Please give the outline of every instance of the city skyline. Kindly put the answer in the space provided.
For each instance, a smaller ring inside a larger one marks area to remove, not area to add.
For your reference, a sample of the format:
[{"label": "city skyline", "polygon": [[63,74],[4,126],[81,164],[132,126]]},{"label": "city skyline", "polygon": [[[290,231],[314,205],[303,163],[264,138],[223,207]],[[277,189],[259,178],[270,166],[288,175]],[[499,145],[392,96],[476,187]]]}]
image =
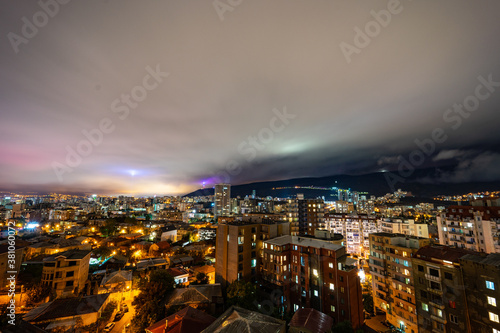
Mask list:
[{"label": "city skyline", "polygon": [[56,0],[37,3],[20,2],[4,7],[0,14],[2,83],[0,87],[0,189],[18,191],[88,192],[101,194],[185,194],[202,187],[224,182],[238,184],[260,181],[388,171],[400,177],[406,163],[415,168],[447,168],[425,182],[500,181],[500,159],[498,123],[500,100],[500,67],[498,60],[500,23],[496,17],[500,4],[490,0],[474,4],[466,1],[374,1],[363,3],[301,3],[252,1],[192,3],[113,1],[79,2]]}]

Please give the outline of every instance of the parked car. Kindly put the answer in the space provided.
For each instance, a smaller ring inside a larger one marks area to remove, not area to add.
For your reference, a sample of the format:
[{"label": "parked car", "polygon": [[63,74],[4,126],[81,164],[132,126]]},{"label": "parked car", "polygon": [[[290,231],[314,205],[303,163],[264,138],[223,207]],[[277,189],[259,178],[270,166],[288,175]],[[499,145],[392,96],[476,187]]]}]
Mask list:
[{"label": "parked car", "polygon": [[114,324],[116,323],[113,322],[109,323],[105,326],[104,331],[105,332],[110,332],[113,328],[116,325]]},{"label": "parked car", "polygon": [[122,307],[122,312],[126,313],[127,312],[129,311],[128,306],[125,304],[123,304]]},{"label": "parked car", "polygon": [[120,312],[116,313],[114,320],[115,322],[121,320],[121,318],[124,316],[124,312],[122,311],[118,311]]}]

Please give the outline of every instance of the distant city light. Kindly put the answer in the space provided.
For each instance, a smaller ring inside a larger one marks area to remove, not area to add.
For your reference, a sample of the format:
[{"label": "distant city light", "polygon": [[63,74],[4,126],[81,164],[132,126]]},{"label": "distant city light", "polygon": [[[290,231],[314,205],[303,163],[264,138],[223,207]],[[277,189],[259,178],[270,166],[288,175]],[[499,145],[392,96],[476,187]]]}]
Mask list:
[{"label": "distant city light", "polygon": [[36,228],[40,226],[39,223],[33,222],[32,223],[28,223],[26,226],[26,229],[32,229]]}]

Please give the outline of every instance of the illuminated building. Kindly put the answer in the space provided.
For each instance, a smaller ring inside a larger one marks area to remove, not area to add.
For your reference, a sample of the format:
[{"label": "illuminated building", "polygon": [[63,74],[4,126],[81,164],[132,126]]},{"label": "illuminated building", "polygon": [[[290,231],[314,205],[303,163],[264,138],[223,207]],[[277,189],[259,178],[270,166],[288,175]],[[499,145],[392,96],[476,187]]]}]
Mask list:
[{"label": "illuminated building", "polygon": [[400,234],[378,233],[370,234],[370,245],[369,268],[372,275],[373,296],[374,306],[378,309],[386,313],[386,320],[394,326],[404,332],[413,333],[418,333],[416,304],[412,262],[412,258],[419,248],[430,244],[430,239],[404,235]]},{"label": "illuminated building", "polygon": [[272,290],[280,289],[282,293],[280,311],[285,312],[294,312],[302,308],[312,308],[328,315],[334,319],[334,323],[339,323],[346,320],[351,322],[354,328],[360,328],[364,322],[361,285],[356,266],[357,261],[349,257],[344,246],[325,241],[307,237],[293,236],[281,236],[264,242],[262,263],[262,280],[267,283],[266,287]]},{"label": "illuminated building", "polygon": [[58,296],[64,296],[73,294],[76,295],[80,294],[84,289],[88,276],[90,258],[91,252],[84,250],[71,250],[42,259],[43,260],[42,283],[51,286]]},{"label": "illuminated building", "polygon": [[255,222],[233,221],[225,223],[219,223],[217,230],[216,243],[216,282],[221,284],[224,288],[227,284],[237,280],[256,281],[258,277],[259,269],[261,265],[261,256],[262,242],[278,236],[290,234],[290,224],[287,222],[269,221]]},{"label": "illuminated building", "polygon": [[314,235],[314,231],[317,229],[322,229],[324,226],[324,214],[325,206],[323,200],[319,199],[304,199],[302,195],[298,194],[297,199],[289,199],[287,207],[287,219],[291,225],[291,235],[297,236],[300,235]]},{"label": "illuminated building", "polygon": [[493,252],[500,252],[500,232],[499,228],[500,224],[500,207],[486,207],[464,206],[449,206],[446,211],[437,216],[437,221],[439,240],[441,244],[458,247],[480,252],[492,253]]},{"label": "illuminated building", "polygon": [[231,213],[231,188],[230,184],[216,184],[214,194],[214,220],[217,221],[218,216],[229,216]]}]

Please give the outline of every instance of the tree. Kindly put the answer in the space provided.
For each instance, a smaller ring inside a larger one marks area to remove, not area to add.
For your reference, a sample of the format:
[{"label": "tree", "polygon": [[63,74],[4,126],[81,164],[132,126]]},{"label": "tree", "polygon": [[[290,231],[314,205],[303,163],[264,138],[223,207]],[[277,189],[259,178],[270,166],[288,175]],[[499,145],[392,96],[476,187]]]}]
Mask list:
[{"label": "tree", "polygon": [[113,236],[116,232],[116,220],[114,219],[107,219],[105,225],[99,229],[101,233],[102,234],[106,237]]},{"label": "tree", "polygon": [[25,293],[27,298],[26,303],[26,307],[30,307],[34,306],[43,301],[47,298],[46,297],[50,296],[51,291],[51,287],[47,285],[43,285],[42,283],[37,283],[27,288]]},{"label": "tree", "polygon": [[227,292],[227,302],[228,306],[234,305],[239,306],[245,308],[249,310],[257,310],[255,305],[257,300],[256,293],[256,286],[249,282],[239,281],[235,281],[229,285]]},{"label": "tree", "polygon": [[372,280],[371,275],[367,275],[365,278],[365,282],[363,284],[362,282],[363,296],[362,295],[364,310],[368,313],[372,315],[374,315],[374,308],[373,293]]},{"label": "tree", "polygon": [[208,276],[205,273],[201,272],[196,275],[196,280],[193,284],[192,282],[193,285],[208,284],[209,282]]},{"label": "tree", "polygon": [[350,321],[343,321],[338,324],[333,328],[333,332],[336,333],[355,333],[355,332]]},{"label": "tree", "polygon": [[364,310],[368,313],[372,315],[374,314],[374,304],[373,297],[371,293],[363,294],[363,302]]},{"label": "tree", "polygon": [[139,282],[140,294],[134,299],[133,304],[137,310],[132,322],[137,331],[142,331],[147,327],[165,317],[165,301],[174,288],[175,284],[174,278],[165,270],[156,270],[151,272],[147,278],[143,279]]}]

